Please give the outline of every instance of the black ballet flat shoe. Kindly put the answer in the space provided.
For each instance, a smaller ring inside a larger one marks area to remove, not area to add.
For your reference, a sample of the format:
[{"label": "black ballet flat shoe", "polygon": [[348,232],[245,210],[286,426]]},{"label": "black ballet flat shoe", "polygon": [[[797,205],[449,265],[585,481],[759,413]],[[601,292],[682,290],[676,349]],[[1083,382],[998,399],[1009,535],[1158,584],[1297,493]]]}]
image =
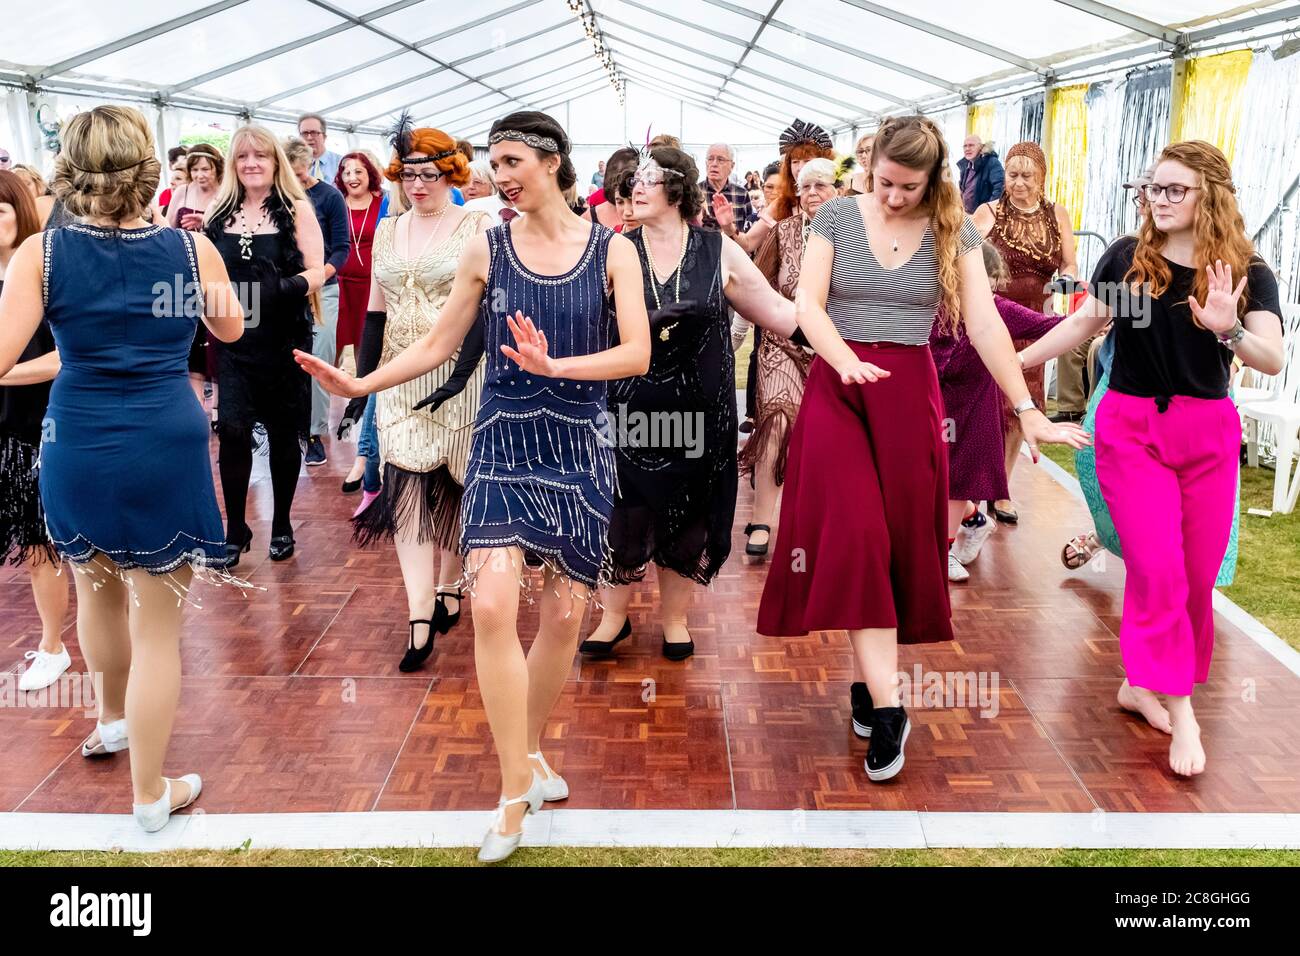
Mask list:
[{"label": "black ballet flat shoe", "polygon": [[[410,631],[407,648],[404,656],[399,664],[399,671],[406,673],[418,670],[432,653],[436,635],[433,619],[413,619],[409,621]],[[428,626],[428,636],[424,645],[417,649],[414,644],[414,629],[417,624],[424,624]]]},{"label": "black ballet flat shoe", "polygon": [[617,644],[631,636],[632,632],[632,627],[630,623],[630,618],[625,618],[625,622],[615,637],[610,641],[600,641],[584,640],[579,647],[580,653],[598,657],[609,656]]},{"label": "black ballet flat shoe", "polygon": [[693,639],[686,642],[668,642],[665,635],[662,642],[662,654],[667,660],[677,662],[684,661],[695,654],[695,645]]},{"label": "black ballet flat shoe", "polygon": [[[437,633],[446,634],[459,622],[463,603],[463,593],[459,587],[454,589],[437,589],[436,598],[432,627]],[[453,614],[448,614],[443,597],[454,597],[458,602],[458,610]]]},{"label": "black ballet flat shoe", "polygon": [[239,564],[241,554],[250,551],[253,534],[251,528],[245,525],[244,530],[243,544],[228,540],[225,544],[225,559],[222,567],[227,570]]},{"label": "black ballet flat shoe", "polygon": [[292,535],[273,536],[270,543],[269,554],[271,560],[279,562],[292,557],[295,551],[295,541]]},{"label": "black ballet flat shoe", "polygon": [[342,493],[347,494],[353,494],[361,490],[364,478],[353,481],[344,480],[341,485]]},{"label": "black ballet flat shoe", "polygon": [[771,532],[771,527],[766,524],[754,524],[753,523],[745,525],[745,533],[747,537],[752,536],[755,531],[767,531],[769,535],[769,541],[761,545],[756,545],[749,542],[746,543],[745,552],[749,556],[764,557],[768,554]]},{"label": "black ballet flat shoe", "polygon": [[1018,514],[1015,510],[1005,511],[996,507],[994,503],[990,501],[988,504],[989,509],[997,522],[1005,524],[1018,524]]}]

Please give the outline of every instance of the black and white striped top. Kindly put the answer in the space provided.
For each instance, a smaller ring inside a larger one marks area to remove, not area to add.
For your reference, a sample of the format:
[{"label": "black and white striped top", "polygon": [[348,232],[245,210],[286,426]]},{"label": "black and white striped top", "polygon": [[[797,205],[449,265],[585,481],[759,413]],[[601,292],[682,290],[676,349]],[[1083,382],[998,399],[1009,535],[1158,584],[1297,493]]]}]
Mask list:
[{"label": "black and white striped top", "polygon": [[[890,342],[914,345],[927,344],[941,296],[934,236],[928,225],[917,253],[895,270],[884,269],[872,254],[858,197],[845,197],[828,200],[818,209],[811,230],[829,241],[835,250],[826,310],[843,339],[858,342]],[[964,218],[959,237],[959,256],[981,246],[982,237],[970,216]]]}]

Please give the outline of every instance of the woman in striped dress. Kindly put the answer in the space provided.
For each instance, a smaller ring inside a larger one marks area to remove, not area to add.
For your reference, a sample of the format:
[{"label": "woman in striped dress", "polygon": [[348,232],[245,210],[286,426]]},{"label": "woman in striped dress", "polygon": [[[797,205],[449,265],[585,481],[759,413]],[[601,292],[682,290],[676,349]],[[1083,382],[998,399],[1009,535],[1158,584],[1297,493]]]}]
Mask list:
[{"label": "woman in striped dress", "polygon": [[871,781],[889,780],[903,768],[903,749],[910,727],[902,702],[897,644],[951,640],[947,585],[947,454],[943,439],[943,405],[928,342],[936,313],[961,318],[972,345],[1016,410],[1036,459],[1038,443],[1061,441],[1079,448],[1088,438],[1077,426],[1053,425],[1031,401],[1007,330],[995,308],[979,249],[982,237],[963,209],[951,177],[942,133],[930,119],[913,116],[887,119],[876,135],[867,195],[831,199],[817,211],[804,255],[797,299],[798,323],[816,352],[790,442],[785,497],[772,567],[761,599],[757,631],[768,636],[797,636],[813,630],[848,630],[864,683],[853,688],[853,726],[871,741],[865,768]]},{"label": "woman in striped dress", "polygon": [[[357,540],[363,545],[387,538],[394,540],[408,599],[409,641],[398,670],[416,671],[431,655],[436,634],[446,633],[459,621],[462,593],[456,582],[462,573],[454,549],[473,424],[483,380],[481,361],[463,390],[434,409],[416,407],[426,395],[446,383],[457,363],[451,358],[422,375],[376,394],[376,425],[384,470],[382,492],[353,519]],[[400,183],[410,208],[400,218],[380,221],[374,238],[369,325],[372,335],[382,326],[381,368],[435,328],[451,290],[459,258],[472,238],[486,230],[490,220],[483,212],[467,212],[452,202],[451,188],[469,181],[468,162],[449,135],[433,128],[407,129],[402,125],[394,137],[394,159],[384,174],[391,181]]]},{"label": "woman in striped dress", "polygon": [[[539,749],[546,723],[570,672],[586,603],[607,558],[607,533],[614,492],[614,455],[604,435],[607,381],[647,373],[651,352],[639,260],[628,240],[571,213],[562,192],[576,182],[567,135],[551,116],[521,111],[494,122],[489,138],[491,163],[502,195],[526,215],[471,239],[460,261],[452,290],[433,329],[391,362],[359,380],[300,351],[296,358],[333,393],[353,397],[408,381],[446,362],[477,320],[481,323],[488,368],[468,466],[462,513],[461,547],[471,592],[478,683],[502,769],[502,797],[478,858],[485,861],[503,860],[520,843],[524,815],[568,794],[568,786],[546,763]],[[525,554],[540,556],[544,564],[538,631],[526,657],[519,642],[517,620]]]}]

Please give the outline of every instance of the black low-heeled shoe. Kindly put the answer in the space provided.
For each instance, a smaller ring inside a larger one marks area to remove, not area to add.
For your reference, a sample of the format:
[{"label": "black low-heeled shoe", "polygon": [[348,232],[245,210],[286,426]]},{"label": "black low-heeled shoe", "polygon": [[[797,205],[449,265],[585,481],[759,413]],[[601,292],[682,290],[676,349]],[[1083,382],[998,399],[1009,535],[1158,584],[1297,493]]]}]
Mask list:
[{"label": "black low-heeled shoe", "polygon": [[598,641],[586,640],[581,643],[579,649],[580,653],[595,656],[607,656],[611,654],[614,646],[632,635],[632,627],[629,618],[625,618],[625,622],[615,637],[610,641]]},{"label": "black low-heeled shoe", "polygon": [[686,660],[695,654],[695,645],[693,639],[683,642],[668,642],[665,635],[662,642],[662,654],[668,660],[676,662]]},{"label": "black low-heeled shoe", "polygon": [[[433,629],[439,633],[446,634],[459,622],[463,603],[463,593],[459,587],[454,589],[445,589],[439,588],[436,593],[436,599],[433,620]],[[458,603],[458,609],[453,615],[447,612],[443,597],[454,597]]]},{"label": "black low-heeled shoe", "polygon": [[771,532],[770,526],[766,524],[756,524],[750,523],[745,526],[744,532],[748,538],[756,531],[767,531],[769,535],[769,541],[759,546],[747,541],[745,548],[745,553],[751,556],[764,557],[768,554]]},{"label": "black low-heeled shoe", "polygon": [[253,534],[251,528],[245,524],[242,544],[238,542],[233,542],[228,539],[225,544],[225,559],[222,567],[227,570],[239,564],[241,554],[250,551]]},{"label": "black low-heeled shoe", "polygon": [[279,562],[286,560],[294,554],[295,548],[295,541],[292,535],[273,536],[270,543],[269,554],[271,560]]},{"label": "black low-heeled shoe", "polygon": [[1007,511],[997,508],[993,502],[989,502],[988,505],[991,512],[996,521],[1005,524],[1018,524],[1018,514],[1015,510]]},{"label": "black low-heeled shoe", "polygon": [[362,478],[354,481],[344,480],[341,485],[342,493],[347,494],[352,494],[362,489],[364,478]]},{"label": "black low-heeled shoe", "polygon": [[[419,669],[432,653],[436,635],[433,619],[413,619],[409,621],[410,631],[408,641],[408,647],[399,665],[399,672],[412,672]],[[425,643],[421,648],[416,648],[414,642],[414,629],[417,624],[424,624],[428,626],[428,635]]]}]

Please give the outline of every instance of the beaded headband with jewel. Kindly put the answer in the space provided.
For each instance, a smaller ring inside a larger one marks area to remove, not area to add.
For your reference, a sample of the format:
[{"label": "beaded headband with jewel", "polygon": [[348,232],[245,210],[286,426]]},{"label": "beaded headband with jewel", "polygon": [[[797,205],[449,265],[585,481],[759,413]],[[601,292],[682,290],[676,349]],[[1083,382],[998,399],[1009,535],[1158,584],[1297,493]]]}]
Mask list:
[{"label": "beaded headband with jewel", "polygon": [[823,149],[829,150],[833,148],[831,138],[823,128],[815,124],[796,119],[779,137],[779,152],[783,155],[795,146],[804,143],[811,143]]},{"label": "beaded headband with jewel", "polygon": [[515,141],[522,142],[533,148],[555,153],[564,152],[554,138],[514,130],[500,130],[490,135],[489,145],[494,145],[503,141]]}]

